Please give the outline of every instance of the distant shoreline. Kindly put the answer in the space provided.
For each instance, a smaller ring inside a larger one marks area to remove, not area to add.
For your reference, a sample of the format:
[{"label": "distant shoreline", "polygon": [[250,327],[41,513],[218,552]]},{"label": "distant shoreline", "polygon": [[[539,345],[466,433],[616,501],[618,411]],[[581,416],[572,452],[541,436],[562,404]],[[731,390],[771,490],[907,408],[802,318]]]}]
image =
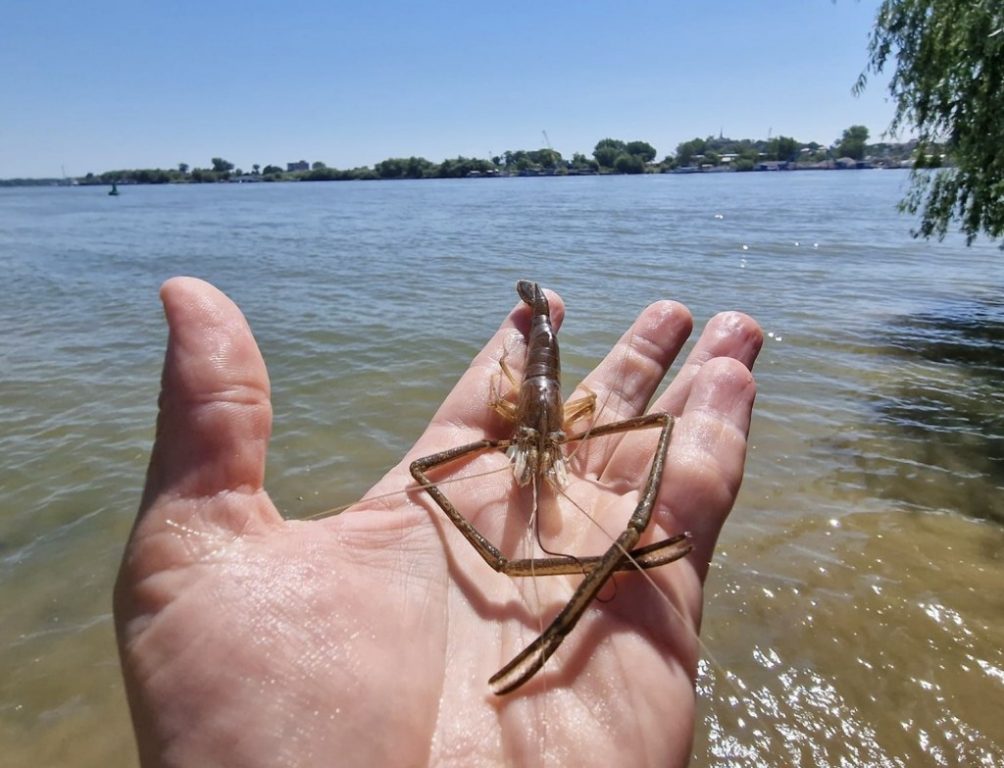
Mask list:
[{"label": "distant shoreline", "polygon": [[118,169],[76,177],[0,180],[1,186],[78,185],[201,183],[248,183],[290,181],[323,181],[607,175],[682,174],[819,170],[859,170],[877,168],[941,167],[947,160],[944,147],[933,145],[918,146],[917,142],[867,144],[868,129],[859,125],[844,130],[842,138],[828,147],[815,142],[804,143],[785,136],[756,140],[719,137],[698,138],[678,144],[675,153],[656,162],[657,151],[649,142],[604,138],[595,144],[591,157],[576,151],[569,160],[551,147],[544,132],[546,149],[508,151],[486,158],[458,156],[434,162],[420,156],[390,157],[372,165],[345,169],[332,168],[320,161],[309,163],[303,159],[279,165],[254,163],[249,173],[222,157],[211,157],[210,168],[193,167],[183,162],[171,169],[153,168]]},{"label": "distant shoreline", "polygon": [[685,167],[641,174],[586,172],[499,172],[495,173],[473,172],[460,177],[440,177],[434,176],[414,178],[409,177],[383,178],[379,177],[334,179],[287,178],[233,177],[206,182],[201,182],[184,179],[174,179],[166,181],[140,181],[129,179],[114,181],[50,178],[26,178],[0,179],[0,187],[13,188],[46,187],[110,187],[113,183],[119,186],[160,186],[164,185],[183,186],[202,186],[207,184],[288,183],[327,181],[395,181],[408,180],[431,181],[446,179],[469,178],[544,178],[588,176],[597,177],[643,175],[668,175],[677,176],[761,173],[785,173],[821,171],[886,170],[912,170],[912,165],[880,165],[863,162],[852,166],[807,167],[803,166],[754,168],[747,171],[718,167],[707,169]]}]

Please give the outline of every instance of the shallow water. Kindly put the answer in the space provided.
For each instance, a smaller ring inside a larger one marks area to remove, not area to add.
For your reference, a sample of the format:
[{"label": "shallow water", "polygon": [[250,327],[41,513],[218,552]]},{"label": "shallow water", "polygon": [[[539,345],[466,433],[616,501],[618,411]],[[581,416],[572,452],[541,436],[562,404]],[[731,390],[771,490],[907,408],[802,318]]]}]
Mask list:
[{"label": "shallow water", "polygon": [[567,384],[591,367],[645,304],[662,297],[690,305],[699,326],[719,309],[740,308],[757,317],[769,335],[756,370],[759,388],[746,481],[711,571],[702,636],[714,658],[703,665],[695,765],[815,765],[1002,764],[1004,751],[997,736],[1004,714],[1004,598],[1001,591],[1004,508],[1004,254],[990,244],[918,243],[895,208],[908,176],[897,171],[668,177],[532,179],[126,188],[114,199],[99,189],[0,189],[0,258],[6,289],[0,303],[0,670],[0,746],[9,765],[134,765],[110,617],[110,587],[138,500],[152,432],[165,331],[156,288],[169,275],[188,273],[210,279],[238,301],[259,338],[272,378],[276,418],[267,483],[282,512],[299,517],[358,498],[410,446],[450,385],[514,303],[513,281],[529,276],[562,293],[568,309],[562,337]]}]

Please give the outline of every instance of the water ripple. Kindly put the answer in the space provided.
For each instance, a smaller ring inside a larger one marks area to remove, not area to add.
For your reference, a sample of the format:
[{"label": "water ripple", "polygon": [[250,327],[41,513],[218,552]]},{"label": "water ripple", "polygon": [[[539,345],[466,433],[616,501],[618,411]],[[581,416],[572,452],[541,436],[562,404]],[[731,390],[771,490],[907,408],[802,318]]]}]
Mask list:
[{"label": "water ripple", "polygon": [[995,246],[913,242],[894,208],[905,174],[860,173],[422,182],[131,188],[111,205],[101,189],[0,190],[0,259],[7,289],[0,307],[0,454],[5,458],[0,493],[0,586],[5,614],[0,630],[0,721],[12,752],[45,764],[45,744],[96,745],[77,764],[116,764],[132,747],[107,610],[113,577],[138,501],[152,434],[165,331],[156,291],[164,278],[181,273],[205,276],[230,294],[247,314],[269,366],[276,415],[266,483],[282,511],[301,516],[357,499],[413,442],[470,359],[516,302],[513,282],[528,276],[560,291],[568,308],[562,335],[568,385],[598,360],[643,306],[671,297],[689,305],[699,327],[720,309],[740,308],[756,316],[769,333],[756,370],[759,393],[745,484],[708,579],[704,634],[716,661],[702,663],[696,765],[814,764],[819,765],[1004,764],[997,736],[1001,713],[988,704],[1004,678],[1004,606],[1000,599],[1004,471],[1004,345],[1004,267]]}]

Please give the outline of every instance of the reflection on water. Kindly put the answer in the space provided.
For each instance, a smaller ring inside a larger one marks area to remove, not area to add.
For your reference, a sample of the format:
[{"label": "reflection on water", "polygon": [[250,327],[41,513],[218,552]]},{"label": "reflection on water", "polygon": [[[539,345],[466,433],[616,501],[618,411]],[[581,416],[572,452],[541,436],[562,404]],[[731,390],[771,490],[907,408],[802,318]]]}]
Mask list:
[{"label": "reflection on water", "polygon": [[[755,766],[767,764],[908,766],[920,755],[937,765],[997,765],[1002,758],[997,732],[1004,713],[1004,595],[998,587],[1004,563],[1004,529],[981,521],[1004,521],[1001,451],[1004,431],[1001,382],[1004,378],[1004,303],[995,296],[959,300],[930,311],[894,316],[851,344],[837,343],[846,358],[865,356],[873,362],[845,380],[858,387],[862,410],[840,420],[840,429],[813,442],[834,457],[828,477],[809,482],[816,510],[766,537],[763,525],[727,530],[709,582],[704,642],[717,653],[701,663],[699,711],[708,728],[694,748],[696,765]],[[751,624],[758,627],[751,645],[747,631]],[[751,472],[763,457],[753,454]]]},{"label": "reflection on water", "polygon": [[276,416],[266,484],[284,514],[299,517],[358,498],[410,445],[467,362],[514,303],[513,282],[528,276],[562,292],[569,308],[562,336],[568,385],[593,365],[646,302],[672,296],[690,305],[700,326],[717,309],[741,308],[756,316],[769,334],[756,371],[759,391],[745,484],[710,573],[702,636],[711,654],[702,666],[695,766],[1003,764],[1004,750],[995,740],[1004,717],[1004,606],[1002,602],[1002,301],[1004,260],[992,244],[916,243],[895,211],[905,174],[864,172],[856,174],[737,175],[717,178],[603,178],[132,188],[116,199],[88,189],[0,190],[0,257],[7,288],[0,306],[0,456],[4,456],[0,500],[0,736],[4,765],[133,765],[133,748],[110,623],[110,588],[137,503],[152,432],[164,332],[156,291],[163,278],[183,272],[210,278],[239,302],[251,323],[270,367]]},{"label": "reflection on water", "polygon": [[874,398],[881,426],[890,425],[900,434],[898,459],[893,463],[862,449],[862,468],[874,493],[919,507],[940,508],[1004,523],[1004,408],[1004,301],[997,297],[956,303],[932,312],[904,317],[888,330],[888,354],[897,360],[891,379]]},{"label": "reflection on water", "polygon": [[[960,526],[951,516],[903,511],[895,514],[862,513],[806,525],[752,554],[740,545],[741,563],[730,548],[720,560],[709,596],[713,617],[704,638],[709,647],[739,647],[727,638],[743,634],[751,623],[758,629],[738,658],[716,656],[728,673],[705,661],[699,685],[701,714],[708,724],[707,743],[696,745],[708,765],[753,766],[768,764],[816,765],[911,765],[920,753],[938,765],[995,765],[1000,756],[997,738],[1002,711],[1001,686],[1004,682],[1002,614],[1004,597],[988,583],[1000,576],[1004,532],[975,523]],[[814,552],[813,568],[790,555],[793,542]],[[769,562],[769,570],[749,573],[751,559]]]}]

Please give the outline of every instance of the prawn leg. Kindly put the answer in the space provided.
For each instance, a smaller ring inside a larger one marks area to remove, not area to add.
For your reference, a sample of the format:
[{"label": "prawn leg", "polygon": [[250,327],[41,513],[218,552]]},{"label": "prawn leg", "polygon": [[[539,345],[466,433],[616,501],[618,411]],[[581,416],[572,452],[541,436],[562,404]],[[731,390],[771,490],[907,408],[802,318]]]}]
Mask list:
[{"label": "prawn leg", "polygon": [[[534,675],[557,649],[582,616],[589,605],[596,597],[614,572],[634,565],[628,558],[629,551],[635,546],[649,523],[663,473],[673,419],[668,413],[655,413],[602,426],[593,430],[592,435],[626,431],[660,424],[661,428],[658,446],[642,496],[625,529],[593,568],[589,570],[568,602],[543,633],[491,678],[489,684],[495,694],[500,695],[511,692],[522,685]],[[688,544],[678,557],[685,555],[690,548]],[[666,542],[660,542],[656,547],[663,546]]]},{"label": "prawn leg", "polygon": [[[484,439],[415,460],[410,466],[411,474],[490,567],[496,571],[512,577],[532,577],[548,575],[571,575],[587,573],[602,563],[608,555],[573,558],[555,557],[529,558],[514,560],[505,557],[498,548],[459,512],[451,501],[427,474],[429,470],[478,452],[494,449],[504,451],[511,445],[511,440],[494,440]],[[614,570],[625,571],[658,567],[682,558],[692,550],[689,534],[685,533],[630,551]],[[650,417],[666,416],[671,429],[672,419],[664,414],[654,414],[603,426],[601,431],[595,429],[588,436],[636,429],[651,426],[658,420]],[[587,439],[581,435],[572,439]]]}]

